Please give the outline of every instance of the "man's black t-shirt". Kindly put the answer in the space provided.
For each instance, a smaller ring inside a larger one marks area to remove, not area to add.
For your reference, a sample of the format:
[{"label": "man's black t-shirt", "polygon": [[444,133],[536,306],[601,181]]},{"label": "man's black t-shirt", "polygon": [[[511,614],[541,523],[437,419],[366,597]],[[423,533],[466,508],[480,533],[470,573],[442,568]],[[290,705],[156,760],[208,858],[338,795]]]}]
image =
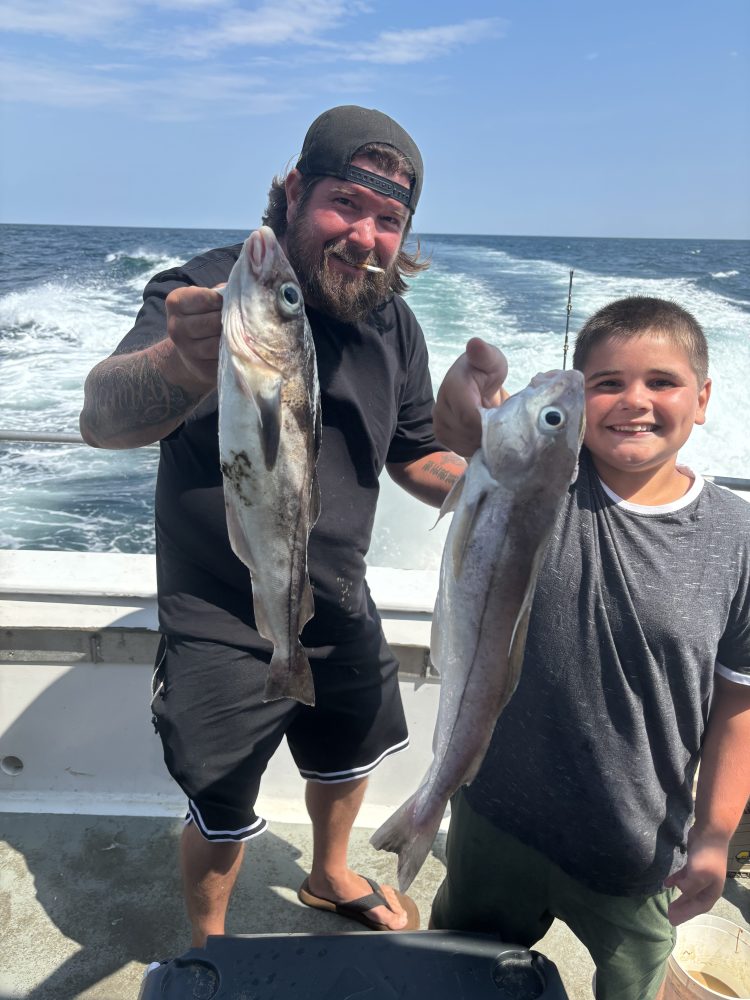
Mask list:
[{"label": "man's black t-shirt", "polygon": [[[316,613],[301,635],[308,648],[379,641],[380,622],[363,577],[378,493],[378,477],[386,462],[408,462],[440,449],[432,431],[433,396],[423,333],[410,310],[399,296],[393,296],[363,323],[345,324],[308,308],[317,357],[321,394],[323,434],[317,469],[321,493],[321,514],[310,536],[308,559]],[[229,548],[218,449],[217,402],[215,393],[182,425],[162,441],[156,493],[156,535],[160,630],[267,651],[271,647],[255,632],[249,572]],[[116,351],[126,353],[162,339],[165,333],[165,297],[175,288],[186,285],[210,287],[226,280],[242,248],[240,244],[209,252],[151,279],[144,292],[144,303],[133,328]]]}]

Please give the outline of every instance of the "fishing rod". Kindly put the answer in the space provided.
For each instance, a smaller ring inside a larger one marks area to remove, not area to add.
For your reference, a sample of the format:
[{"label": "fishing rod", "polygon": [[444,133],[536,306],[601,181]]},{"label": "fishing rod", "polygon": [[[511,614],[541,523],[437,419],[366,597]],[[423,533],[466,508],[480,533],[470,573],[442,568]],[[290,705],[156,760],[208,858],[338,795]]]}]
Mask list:
[{"label": "fishing rod", "polygon": [[567,302],[567,311],[564,342],[563,353],[563,363],[562,367],[564,371],[566,367],[566,361],[568,349],[568,340],[570,316],[572,308],[572,284],[574,272],[572,268],[569,273],[569,286]]}]

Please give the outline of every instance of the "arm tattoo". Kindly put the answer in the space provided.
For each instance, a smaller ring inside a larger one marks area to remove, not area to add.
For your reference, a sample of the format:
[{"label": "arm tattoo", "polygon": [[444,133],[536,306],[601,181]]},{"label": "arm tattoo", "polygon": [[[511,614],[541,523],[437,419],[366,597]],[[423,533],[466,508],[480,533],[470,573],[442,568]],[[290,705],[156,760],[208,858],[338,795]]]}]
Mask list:
[{"label": "arm tattoo", "polygon": [[461,476],[465,469],[465,465],[459,457],[451,452],[442,453],[439,458],[431,458],[426,461],[423,466],[423,472],[444,483],[451,487]]},{"label": "arm tattoo", "polygon": [[168,423],[176,424],[192,410],[202,397],[202,393],[190,393],[182,388],[167,381],[150,356],[146,352],[120,360],[117,355],[107,360],[99,371],[92,410],[93,421],[101,432],[115,434],[125,431],[152,428]]}]

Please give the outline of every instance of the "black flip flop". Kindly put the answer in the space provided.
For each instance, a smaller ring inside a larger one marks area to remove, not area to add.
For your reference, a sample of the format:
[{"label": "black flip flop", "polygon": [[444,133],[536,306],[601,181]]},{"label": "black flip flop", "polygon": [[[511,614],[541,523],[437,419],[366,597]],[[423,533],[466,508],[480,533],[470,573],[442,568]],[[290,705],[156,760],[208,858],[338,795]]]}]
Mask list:
[{"label": "black flip flop", "polygon": [[[363,875],[373,892],[357,899],[343,903],[339,903],[314,895],[310,891],[307,877],[298,891],[298,899],[304,904],[312,908],[328,911],[357,922],[372,930],[383,931],[392,930],[388,926],[367,916],[367,911],[381,905],[391,908],[386,899],[379,884]],[[407,931],[419,929],[420,923],[419,913],[416,905],[410,897],[394,890],[398,901],[407,913],[407,923],[401,930]]]}]

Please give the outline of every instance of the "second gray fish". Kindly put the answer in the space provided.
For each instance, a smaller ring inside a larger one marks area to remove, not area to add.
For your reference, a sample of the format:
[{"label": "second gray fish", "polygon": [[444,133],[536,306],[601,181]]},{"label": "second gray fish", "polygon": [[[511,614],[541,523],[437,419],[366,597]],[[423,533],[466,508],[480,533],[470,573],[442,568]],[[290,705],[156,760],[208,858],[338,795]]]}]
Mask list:
[{"label": "second gray fish", "polygon": [[321,443],[321,408],[314,344],[299,284],[271,228],[262,227],[249,236],[224,288],[218,384],[219,398],[219,444],[229,538],[234,552],[250,571],[256,627],[261,636],[273,643],[274,648],[265,687],[265,700],[289,697],[309,705],[314,704],[314,684],[308,659],[298,637],[315,610],[307,566],[307,542],[321,506],[315,466]]},{"label": "second gray fish", "polygon": [[399,889],[407,890],[429,853],[451,795],[474,778],[484,758],[498,716],[512,696],[520,676],[529,617],[539,565],[561,500],[575,476],[584,423],[584,394],[582,373],[574,370],[538,374],[527,387],[497,408],[482,410],[482,442],[464,474],[447,497],[441,513],[454,512],[443,553],[431,638],[431,659],[441,676],[441,690],[433,746],[433,761],[419,789],[371,836],[374,847],[398,853]]}]

